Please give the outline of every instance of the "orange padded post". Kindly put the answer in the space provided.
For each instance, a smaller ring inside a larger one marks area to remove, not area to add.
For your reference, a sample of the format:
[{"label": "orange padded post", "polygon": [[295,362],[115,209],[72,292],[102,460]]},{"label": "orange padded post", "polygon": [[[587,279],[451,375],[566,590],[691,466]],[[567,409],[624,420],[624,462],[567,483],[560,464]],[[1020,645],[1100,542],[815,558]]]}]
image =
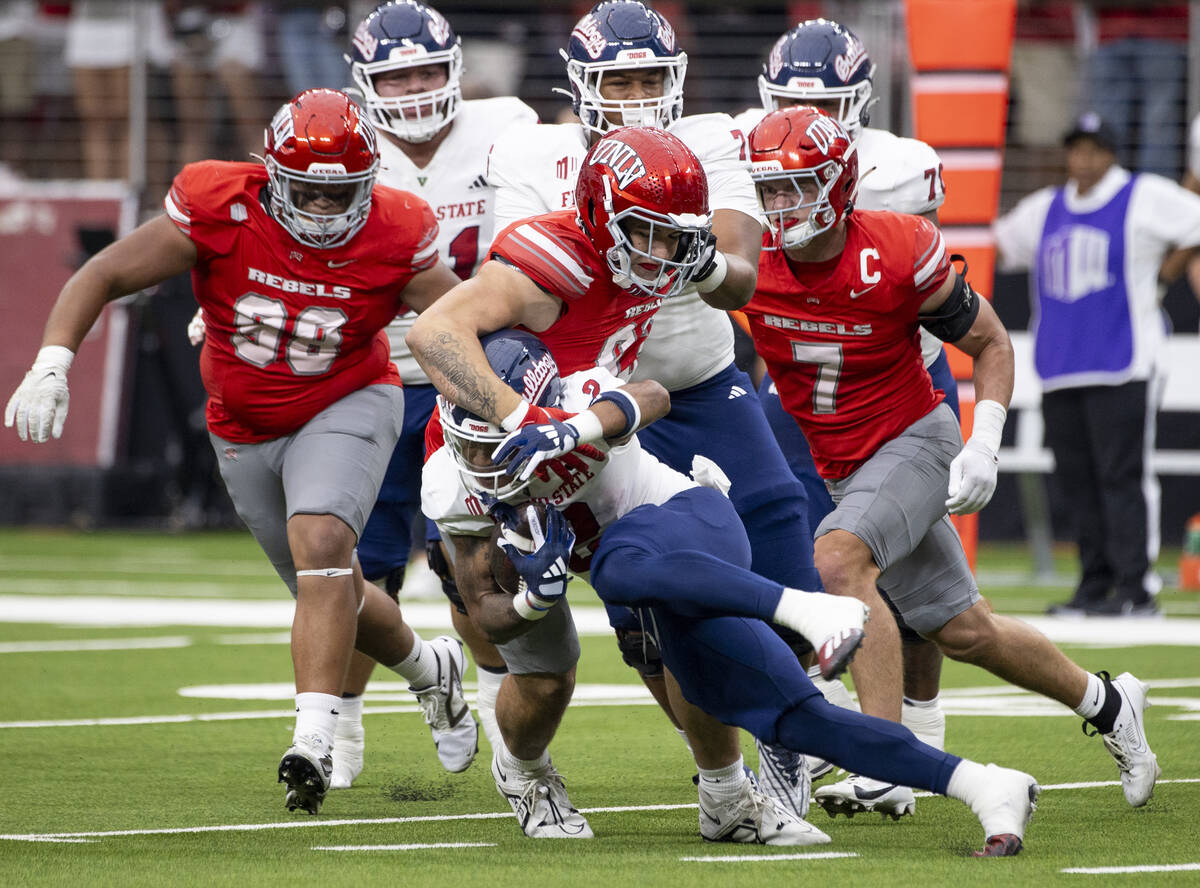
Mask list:
[{"label": "orange padded post", "polygon": [[[968,279],[976,291],[989,298],[993,288],[995,249],[988,227],[998,209],[1012,41],[1015,27],[1016,0],[906,0],[908,43],[913,64],[912,93],[914,135],[937,149],[942,159],[946,199],[938,214],[949,250],[965,255],[969,266]],[[978,519],[975,515],[953,517],[972,570],[977,552]],[[974,396],[970,385],[963,385],[959,392],[964,439],[969,435],[973,422]],[[972,372],[971,358],[950,346],[947,351],[955,379],[970,380]]]}]

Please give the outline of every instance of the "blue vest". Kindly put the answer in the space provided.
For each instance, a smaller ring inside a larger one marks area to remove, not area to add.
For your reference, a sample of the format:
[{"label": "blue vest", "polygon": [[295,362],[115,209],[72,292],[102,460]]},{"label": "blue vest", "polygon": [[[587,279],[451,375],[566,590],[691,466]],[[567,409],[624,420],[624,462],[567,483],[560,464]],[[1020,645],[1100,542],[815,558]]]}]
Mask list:
[{"label": "blue vest", "polygon": [[1049,208],[1039,243],[1034,279],[1036,294],[1036,330],[1034,360],[1037,373],[1044,382],[1061,376],[1093,372],[1116,373],[1130,366],[1133,359],[1134,330],[1126,284],[1125,219],[1136,174],[1108,203],[1093,212],[1076,214],[1067,209],[1062,188],[1057,191]]}]

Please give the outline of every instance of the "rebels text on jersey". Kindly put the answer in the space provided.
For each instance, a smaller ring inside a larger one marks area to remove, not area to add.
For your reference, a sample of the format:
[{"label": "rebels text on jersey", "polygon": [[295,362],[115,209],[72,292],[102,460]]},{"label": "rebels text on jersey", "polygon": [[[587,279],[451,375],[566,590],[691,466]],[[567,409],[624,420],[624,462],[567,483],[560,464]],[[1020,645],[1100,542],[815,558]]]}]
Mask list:
[{"label": "rebels text on jersey", "polygon": [[792,264],[781,250],[761,252],[757,290],[746,311],[758,353],[765,359],[785,409],[797,420],[809,442],[817,469],[825,479],[848,477],[883,445],[941,402],[943,395],[934,389],[921,357],[918,333],[918,307],[943,284],[952,270],[941,231],[922,217],[884,212],[853,212],[847,219],[847,240],[839,257],[825,262]]},{"label": "rebels text on jersey", "polygon": [[403,306],[399,295],[412,277],[436,263],[437,224],[427,204],[412,194],[376,186],[369,220],[347,245],[329,250],[309,249],[297,242],[265,211],[266,170],[258,164],[207,161],[186,166],[175,179],[164,204],[171,219],[195,244],[199,256],[192,273],[193,291],[204,312],[207,332],[201,357],[201,374],[209,397],[206,412],[210,431],[227,440],[248,444],[292,433],[323,409],[351,392],[372,384],[400,384],[382,330]]},{"label": "rebels text on jersey", "polygon": [[540,287],[564,302],[559,318],[545,331],[535,331],[552,353],[562,375],[597,366],[621,378],[628,378],[636,365],[639,349],[649,332],[653,316],[662,303],[662,298],[647,298],[618,287],[612,280],[612,272],[579,228],[574,210],[565,210],[519,221],[501,232],[491,247],[490,257],[516,267]]}]

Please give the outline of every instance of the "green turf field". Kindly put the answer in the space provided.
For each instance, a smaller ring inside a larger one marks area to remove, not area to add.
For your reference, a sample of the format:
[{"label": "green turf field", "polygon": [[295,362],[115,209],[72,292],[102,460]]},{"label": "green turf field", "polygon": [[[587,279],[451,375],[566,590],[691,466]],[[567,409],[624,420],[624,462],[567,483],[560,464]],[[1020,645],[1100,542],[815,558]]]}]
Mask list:
[{"label": "green turf field", "polygon": [[[1018,547],[985,547],[980,558],[980,583],[999,611],[1029,615],[1087,669],[1131,670],[1152,684],[1148,731],[1165,773],[1149,806],[1132,811],[1122,798],[1115,766],[1097,739],[1083,736],[1079,719],[1063,708],[1002,685],[979,670],[947,663],[943,679],[949,749],[966,756],[1028,770],[1045,787],[1021,856],[977,861],[967,855],[983,841],[978,821],[962,804],[941,798],[920,798],[916,816],[897,823],[870,816],[832,820],[816,807],[809,818],[834,839],[832,845],[792,850],[704,843],[699,837],[691,758],[603,634],[584,636],[576,699],[551,750],[574,803],[587,813],[597,839],[575,843],[525,839],[491,781],[487,743],[468,772],[450,776],[440,769],[425,725],[399,677],[381,670],[366,701],[367,767],[353,789],[329,794],[320,817],[286,813],[274,769],[291,736],[291,667],[285,635],[291,603],[248,536],[10,531],[0,531],[0,786],[0,885],[228,885],[547,886],[772,885],[1033,885],[1200,884],[1200,595],[1167,587],[1162,621],[1048,621],[1035,616],[1066,595],[1070,562],[1063,552],[1058,581],[1038,585],[1025,577],[1029,560]],[[443,603],[425,598],[406,602],[406,613],[427,639],[448,625]],[[1076,873],[1071,869],[1149,867],[1150,872]],[[584,606],[579,621],[601,633],[602,617]],[[589,604],[589,590],[572,588],[573,603]]]}]

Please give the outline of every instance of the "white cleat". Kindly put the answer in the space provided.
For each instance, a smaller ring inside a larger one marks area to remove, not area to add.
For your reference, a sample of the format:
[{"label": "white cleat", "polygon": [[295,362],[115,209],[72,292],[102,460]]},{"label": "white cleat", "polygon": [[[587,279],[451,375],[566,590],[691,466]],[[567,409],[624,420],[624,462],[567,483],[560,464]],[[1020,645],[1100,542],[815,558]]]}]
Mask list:
[{"label": "white cleat", "polygon": [[339,718],[335,731],[332,758],[332,775],[330,783],[330,790],[350,788],[355,780],[362,772],[364,763],[365,733],[361,722],[343,725],[343,719]]},{"label": "white cleat", "polygon": [[806,756],[781,746],[765,744],[755,737],[759,760],[758,774],[760,790],[801,819],[807,816],[810,802],[811,781],[806,763]]},{"label": "white cleat", "polygon": [[803,846],[831,843],[830,837],[760,791],[753,777],[748,776],[738,797],[731,801],[724,802],[713,799],[701,786],[699,793],[699,810],[700,832],[705,840],[719,842],[752,843],[777,846]]},{"label": "white cleat", "polygon": [[300,808],[314,815],[318,813],[330,783],[332,764],[329,751],[322,751],[316,737],[295,739],[292,745],[283,756],[278,767],[278,781],[288,785],[284,803],[290,812]]},{"label": "white cleat", "polygon": [[423,689],[409,688],[417,697],[423,711],[426,723],[430,726],[439,759],[446,770],[455,773],[463,771],[471,765],[478,748],[478,726],[471,715],[463,694],[461,679],[465,664],[462,642],[448,636],[440,636],[426,643],[433,652],[438,665],[438,681],[433,685]]},{"label": "white cleat", "polygon": [[841,813],[850,819],[857,813],[880,812],[884,818],[890,817],[894,820],[915,813],[915,798],[911,788],[876,780],[859,775],[852,775],[840,782],[819,788],[814,795],[814,799],[832,818]]},{"label": "white cleat", "polygon": [[995,856],[1014,856],[1020,852],[1025,829],[1036,808],[1036,802],[1041,790],[1035,779],[1026,773],[988,763],[986,767],[986,781],[971,806],[983,826],[986,839],[984,850],[975,852],[976,857]]},{"label": "white cleat", "polygon": [[816,654],[821,677],[827,680],[836,678],[843,673],[864,640],[864,627],[869,615],[869,607],[853,597],[822,593],[808,593],[804,609],[796,614],[776,612],[776,621],[800,633],[811,643]]},{"label": "white cleat", "polygon": [[1121,706],[1112,731],[1102,735],[1103,743],[1118,765],[1124,796],[1132,807],[1144,806],[1152,796],[1156,781],[1161,774],[1156,756],[1149,747],[1144,728],[1144,710],[1148,707],[1147,686],[1127,671],[1110,682],[1121,698]]},{"label": "white cleat", "polygon": [[500,763],[498,754],[493,754],[492,772],[498,791],[510,804],[524,833],[532,838],[594,838],[588,823],[567,797],[563,780],[552,763],[535,772],[506,771]]}]

